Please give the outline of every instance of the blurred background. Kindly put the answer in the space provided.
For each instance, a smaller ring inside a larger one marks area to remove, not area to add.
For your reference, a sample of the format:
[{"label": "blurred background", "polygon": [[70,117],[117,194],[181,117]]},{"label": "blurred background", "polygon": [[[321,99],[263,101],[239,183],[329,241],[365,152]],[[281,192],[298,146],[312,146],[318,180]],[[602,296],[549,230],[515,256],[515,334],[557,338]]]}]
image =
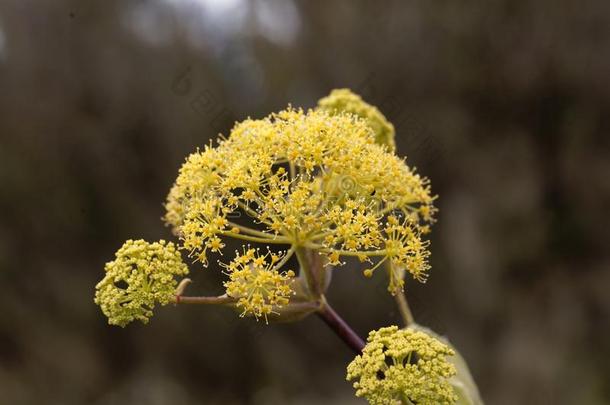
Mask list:
[{"label": "blurred background", "polygon": [[[406,284],[416,320],[449,337],[467,359],[487,404],[610,404],[610,214],[610,2],[602,0],[517,2],[506,0],[478,2],[422,1],[158,0],[152,1],[2,0],[0,10],[0,404],[362,404],[345,380],[345,367],[353,355],[315,316],[298,323],[275,325],[240,320],[229,310],[204,307],[164,307],[147,326],[110,327],[93,300],[94,286],[103,275],[103,267],[126,238],[172,238],[160,220],[165,197],[185,156],[221,133],[227,134],[235,120],[263,116],[288,105],[311,107],[333,88],[349,87],[380,108],[397,128],[398,153],[431,180],[440,210],[432,235],[432,272],[428,285]],[[363,336],[372,329],[400,321],[382,280],[364,280],[359,270],[348,265],[337,271],[329,295],[337,310]],[[192,293],[217,292],[220,275],[213,266],[204,271],[195,266]]]}]

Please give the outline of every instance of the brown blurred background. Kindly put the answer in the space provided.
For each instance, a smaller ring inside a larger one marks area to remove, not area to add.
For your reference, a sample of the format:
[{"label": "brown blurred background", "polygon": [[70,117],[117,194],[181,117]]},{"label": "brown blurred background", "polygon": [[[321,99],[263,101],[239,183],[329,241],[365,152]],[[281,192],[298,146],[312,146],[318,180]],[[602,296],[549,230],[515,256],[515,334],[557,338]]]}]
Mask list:
[{"label": "brown blurred background", "polygon": [[[143,1],[95,0],[2,0],[0,10],[0,404],[360,404],[343,376],[352,353],[314,316],[300,323],[268,326],[240,320],[229,310],[197,307],[162,308],[147,326],[110,327],[93,301],[94,284],[102,277],[103,267],[126,238],[171,238],[161,221],[163,200],[185,156],[221,132],[227,134],[234,120],[265,115],[288,105],[311,107],[334,87],[350,87],[380,107],[398,128],[398,152],[431,179],[441,213],[432,233],[433,270],[428,285],[406,285],[417,320],[450,337],[468,360],[487,404],[610,404],[610,249],[610,136],[610,2],[603,0],[565,1],[391,1],[169,0]],[[347,266],[336,272],[330,295],[335,307],[362,334],[400,320],[380,280],[364,280],[358,270]],[[195,267],[193,292],[217,292],[220,276],[214,267],[204,271]]]}]

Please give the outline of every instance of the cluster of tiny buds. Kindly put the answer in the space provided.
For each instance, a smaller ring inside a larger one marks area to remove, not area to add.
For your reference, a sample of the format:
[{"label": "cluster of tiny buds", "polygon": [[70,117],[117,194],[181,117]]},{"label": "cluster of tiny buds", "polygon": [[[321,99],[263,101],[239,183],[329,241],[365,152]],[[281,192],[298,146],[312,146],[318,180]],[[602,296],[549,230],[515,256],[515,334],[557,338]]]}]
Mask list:
[{"label": "cluster of tiny buds", "polygon": [[409,329],[399,329],[396,325],[369,332],[367,343],[361,354],[347,366],[347,380],[353,380],[357,396],[364,397],[373,405],[399,404],[446,405],[455,403],[458,399],[448,378],[456,375],[456,367],[446,359],[456,353],[448,346],[424,331]]}]

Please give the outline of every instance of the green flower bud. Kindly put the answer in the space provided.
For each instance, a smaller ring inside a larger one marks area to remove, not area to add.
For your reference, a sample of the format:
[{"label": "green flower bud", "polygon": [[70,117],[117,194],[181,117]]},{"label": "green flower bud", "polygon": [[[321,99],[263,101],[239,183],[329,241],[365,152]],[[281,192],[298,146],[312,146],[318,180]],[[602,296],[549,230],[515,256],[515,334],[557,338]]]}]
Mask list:
[{"label": "green flower bud", "polygon": [[136,319],[146,324],[153,313],[152,311],[156,303],[165,305],[175,300],[177,283],[174,276],[182,276],[188,274],[188,268],[182,261],[180,254],[172,242],[167,243],[163,240],[153,243],[149,243],[143,240],[129,240],[117,251],[115,260],[106,264],[105,268],[106,276],[96,285],[95,303],[100,306],[102,311],[108,318],[108,323],[123,327]]},{"label": "green flower bud", "polygon": [[394,127],[376,107],[367,103],[358,95],[347,89],[336,89],[331,92],[329,96],[323,98],[318,101],[318,108],[329,111],[332,114],[347,112],[363,118],[374,133],[376,143],[387,146],[391,152],[395,150],[395,131]]}]

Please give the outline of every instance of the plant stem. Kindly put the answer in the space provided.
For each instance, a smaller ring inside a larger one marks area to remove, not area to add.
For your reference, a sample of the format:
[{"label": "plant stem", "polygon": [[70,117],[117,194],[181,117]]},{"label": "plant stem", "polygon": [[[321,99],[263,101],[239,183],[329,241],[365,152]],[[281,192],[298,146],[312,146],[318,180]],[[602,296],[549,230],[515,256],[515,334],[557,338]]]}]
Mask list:
[{"label": "plant stem", "polygon": [[312,251],[298,246],[295,250],[301,269],[305,276],[310,297],[319,301],[319,308],[317,314],[356,354],[361,354],[365,344],[364,342],[356,333],[334,310],[328,303],[324,295],[324,269],[316,251],[312,257]]},{"label": "plant stem", "polygon": [[300,268],[300,275],[304,275],[307,284],[308,294],[314,299],[318,299],[317,292],[317,284],[313,272],[314,271],[311,267],[305,249],[301,247],[295,247],[295,251],[296,255]]},{"label": "plant stem", "polygon": [[223,231],[219,234],[237,239],[264,244],[288,244],[292,243],[288,239],[279,237],[277,238],[264,238],[227,231]]},{"label": "plant stem", "polygon": [[[408,303],[405,293],[403,288],[397,286],[393,289],[392,294],[396,302],[399,312],[406,327],[407,327],[415,323],[413,315]],[[394,270],[393,270],[391,262],[387,261],[384,265],[387,271],[390,278],[392,278]],[[396,277],[404,278],[404,270],[400,270],[399,276]]]},{"label": "plant stem", "polygon": [[241,231],[247,234],[264,238],[271,239],[277,239],[278,235],[269,234],[268,232],[265,232],[250,228],[246,226],[242,225],[229,221],[228,220],[228,224],[229,226],[238,228]]},{"label": "plant stem", "polygon": [[321,307],[316,314],[357,354],[361,354],[365,344],[364,342],[355,332],[334,310],[328,303],[323,295],[322,298]]},{"label": "plant stem", "polygon": [[214,305],[232,304],[235,300],[231,297],[225,294],[220,296],[183,296],[179,295],[175,297],[175,304],[193,304]]},{"label": "plant stem", "polygon": [[406,328],[414,323],[414,318],[411,310],[408,304],[405,293],[402,289],[395,292],[394,297],[396,301],[398,308]]},{"label": "plant stem", "polygon": [[370,257],[384,256],[388,255],[386,250],[369,251],[352,251],[333,249],[324,248],[323,246],[310,243],[306,245],[307,248],[319,250],[317,251],[326,253],[335,252],[343,256],[350,256],[357,257],[363,255]]},{"label": "plant stem", "polygon": [[402,393],[401,394],[401,403],[404,405],[413,405],[413,403],[407,396],[404,392]]}]

